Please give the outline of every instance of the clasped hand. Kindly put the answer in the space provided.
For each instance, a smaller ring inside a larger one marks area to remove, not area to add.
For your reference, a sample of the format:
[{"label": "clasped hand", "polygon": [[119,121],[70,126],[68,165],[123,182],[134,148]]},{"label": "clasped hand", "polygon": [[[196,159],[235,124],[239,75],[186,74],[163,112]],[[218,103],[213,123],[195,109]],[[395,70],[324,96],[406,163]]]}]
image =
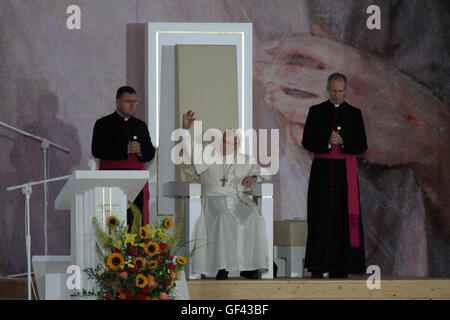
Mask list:
[{"label": "clasped hand", "polygon": [[336,145],[343,144],[343,140],[339,133],[337,131],[333,130],[329,139],[329,144],[332,145]]},{"label": "clasped hand", "polygon": [[130,141],[128,144],[128,153],[130,154],[137,153],[135,154],[140,154],[141,152],[141,147],[139,142],[135,141]]}]

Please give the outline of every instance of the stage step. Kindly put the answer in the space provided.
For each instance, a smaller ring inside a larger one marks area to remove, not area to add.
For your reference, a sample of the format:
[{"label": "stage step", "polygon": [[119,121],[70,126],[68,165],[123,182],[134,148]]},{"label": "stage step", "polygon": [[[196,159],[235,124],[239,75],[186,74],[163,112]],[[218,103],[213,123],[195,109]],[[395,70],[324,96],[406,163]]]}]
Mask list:
[{"label": "stage step", "polygon": [[[232,279],[223,281],[211,280],[191,280],[187,281],[190,296],[191,300],[275,300],[279,299],[288,300],[317,299],[436,299],[450,299],[450,278],[400,278],[382,279],[380,290],[375,289],[371,290],[367,289],[366,279],[323,279],[319,280],[307,278],[297,279],[278,278],[273,280],[252,280]],[[0,279],[0,300],[27,300],[27,279]]]},{"label": "stage step", "polygon": [[189,297],[194,300],[247,300],[272,300],[281,299],[285,300],[296,299],[428,299],[450,299],[450,279],[434,278],[407,278],[381,279],[381,290],[375,289],[371,290],[367,288],[366,279],[312,279],[308,278],[298,279],[286,279],[262,280],[235,280],[231,279],[222,281],[212,280],[188,280]]},{"label": "stage step", "polygon": [[[18,279],[0,278],[0,300],[27,300],[28,298],[27,283],[27,279],[19,278]],[[37,300],[36,299],[32,289],[32,296],[33,300]],[[37,294],[37,289],[35,281],[33,280],[34,286]]]}]

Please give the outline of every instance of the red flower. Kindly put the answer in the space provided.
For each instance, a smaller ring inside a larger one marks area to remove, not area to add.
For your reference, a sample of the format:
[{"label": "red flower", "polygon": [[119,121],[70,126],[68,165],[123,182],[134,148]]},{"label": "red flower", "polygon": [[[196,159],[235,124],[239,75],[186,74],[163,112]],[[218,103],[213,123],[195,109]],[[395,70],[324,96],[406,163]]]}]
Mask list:
[{"label": "red flower", "polygon": [[121,253],[121,252],[118,248],[114,248],[113,251],[115,253]]},{"label": "red flower", "polygon": [[137,256],[138,254],[138,250],[135,248],[131,248],[130,251],[130,255]]},{"label": "red flower", "polygon": [[173,270],[177,267],[172,263],[171,263],[167,265],[167,268]]},{"label": "red flower", "polygon": [[165,251],[161,251],[161,255],[164,255],[162,256],[169,254]]},{"label": "red flower", "polygon": [[161,262],[161,258],[156,258],[155,261],[160,262]]},{"label": "red flower", "polygon": [[109,294],[106,294],[105,297],[106,300],[113,300],[113,296]]},{"label": "red flower", "polygon": [[169,260],[173,260],[173,255],[169,255]]},{"label": "red flower", "polygon": [[143,294],[138,294],[137,298],[139,299],[137,300],[145,300],[146,298],[147,297]]},{"label": "red flower", "polygon": [[119,295],[122,291],[123,290],[119,287],[117,287],[116,291]]},{"label": "red flower", "polygon": [[134,267],[128,270],[131,272],[134,272],[140,269],[135,265],[134,266]]},{"label": "red flower", "polygon": [[164,282],[164,286],[167,287],[171,284],[171,281],[169,280],[165,280]]},{"label": "red flower", "polygon": [[147,285],[146,287],[145,287],[141,289],[141,293],[145,295],[149,293],[150,289]]},{"label": "red flower", "polygon": [[160,244],[159,242],[160,249],[166,249],[167,248],[167,244],[162,242]]},{"label": "red flower", "polygon": [[107,280],[105,284],[106,287],[109,287],[111,284],[111,280]]}]

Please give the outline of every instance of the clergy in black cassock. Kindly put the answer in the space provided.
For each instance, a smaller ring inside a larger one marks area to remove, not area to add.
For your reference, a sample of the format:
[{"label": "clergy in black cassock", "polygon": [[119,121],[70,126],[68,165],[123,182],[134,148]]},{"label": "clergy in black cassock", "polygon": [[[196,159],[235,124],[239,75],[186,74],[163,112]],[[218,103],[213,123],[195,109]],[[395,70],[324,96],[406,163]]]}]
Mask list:
[{"label": "clergy in black cassock", "polygon": [[[136,93],[133,88],[125,86],[118,89],[116,96],[116,111],[96,121],[94,128],[92,140],[92,153],[94,157],[100,159],[100,170],[145,170],[145,163],[151,161],[155,155],[155,149],[152,143],[146,123],[143,121],[134,117],[136,111],[137,101]],[[148,185],[145,185],[143,189],[134,201],[134,204],[141,210],[144,224],[149,224],[148,209]],[[127,217],[127,224],[131,226],[132,220],[132,212],[128,208]]]},{"label": "clergy in black cassock", "polygon": [[313,278],[322,278],[324,273],[328,272],[330,277],[337,278],[348,277],[348,273],[362,273],[366,271],[364,241],[360,209],[356,156],[367,150],[366,135],[361,111],[344,101],[347,80],[343,74],[335,73],[328,78],[327,88],[330,95],[330,99],[320,104],[310,107],[304,129],[302,143],[303,147],[314,154],[309,181],[307,211],[308,232],[305,265],[312,274]]}]

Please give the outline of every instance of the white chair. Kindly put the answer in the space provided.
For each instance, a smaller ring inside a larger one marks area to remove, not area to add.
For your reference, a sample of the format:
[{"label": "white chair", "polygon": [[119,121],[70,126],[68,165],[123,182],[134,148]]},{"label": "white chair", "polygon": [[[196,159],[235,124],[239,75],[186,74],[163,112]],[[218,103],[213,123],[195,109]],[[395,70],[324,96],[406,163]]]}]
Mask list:
[{"label": "white chair", "polygon": [[[192,240],[193,238],[195,224],[201,213],[201,185],[198,183],[184,182],[169,182],[164,184],[163,191],[163,196],[170,197],[180,197],[185,199],[185,240],[189,245],[189,252],[193,249],[194,244]],[[262,273],[262,279],[273,279],[273,183],[262,183],[260,184],[255,184],[249,194],[249,197],[254,197],[261,213],[264,218],[266,231],[268,251],[268,271]],[[187,278],[191,280],[194,279],[200,279],[201,275],[191,273],[189,262],[185,268]]]}]

